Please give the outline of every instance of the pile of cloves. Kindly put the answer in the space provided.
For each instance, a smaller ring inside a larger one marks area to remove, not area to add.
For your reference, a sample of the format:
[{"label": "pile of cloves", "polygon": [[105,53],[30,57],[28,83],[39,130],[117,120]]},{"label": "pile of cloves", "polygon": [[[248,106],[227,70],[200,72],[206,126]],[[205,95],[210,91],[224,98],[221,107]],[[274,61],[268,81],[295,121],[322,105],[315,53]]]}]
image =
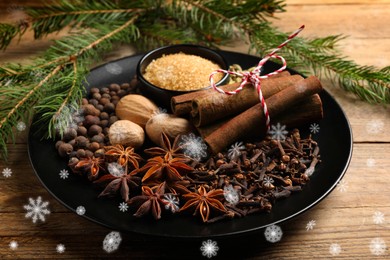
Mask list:
[{"label": "pile of cloves", "polygon": [[224,205],[230,214],[216,218],[233,217],[241,217],[256,212],[265,211],[269,212],[276,200],[290,196],[292,192],[301,191],[302,187],[309,181],[309,177],[313,174],[316,164],[320,162],[319,147],[316,141],[312,140],[311,135],[306,139],[302,139],[298,129],[294,129],[284,140],[273,139],[269,136],[265,139],[259,142],[247,143],[236,143],[227,151],[211,157],[203,163],[197,161],[193,161],[192,165],[196,170],[184,177],[190,184],[187,188],[194,192],[200,184],[204,186],[209,190],[214,189],[224,189],[225,199]]}]

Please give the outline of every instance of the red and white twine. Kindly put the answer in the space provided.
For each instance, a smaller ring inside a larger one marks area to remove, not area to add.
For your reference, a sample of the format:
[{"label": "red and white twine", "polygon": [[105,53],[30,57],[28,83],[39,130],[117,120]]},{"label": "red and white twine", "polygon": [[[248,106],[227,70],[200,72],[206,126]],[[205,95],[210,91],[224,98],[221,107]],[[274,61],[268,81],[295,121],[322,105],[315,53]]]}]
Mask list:
[{"label": "red and white twine", "polygon": [[[244,72],[240,73],[221,69],[216,70],[210,74],[209,81],[214,90],[224,94],[231,95],[238,94],[248,82],[252,84],[256,89],[259,96],[260,101],[266,120],[266,126],[268,131],[270,127],[270,118],[267,106],[261,90],[261,80],[277,74],[281,72],[286,69],[287,64],[285,60],[282,56],[275,54],[278,51],[283,47],[303,30],[305,26],[303,24],[300,28],[290,35],[286,41],[281,44],[270,53],[260,60],[257,66],[254,70],[248,72]],[[226,73],[231,75],[235,75],[242,78],[242,80],[238,88],[233,91],[225,91],[218,87],[216,85],[213,78],[216,73]],[[260,72],[263,65],[271,58],[275,58],[281,60],[283,64],[281,68],[267,74],[260,76]]]}]

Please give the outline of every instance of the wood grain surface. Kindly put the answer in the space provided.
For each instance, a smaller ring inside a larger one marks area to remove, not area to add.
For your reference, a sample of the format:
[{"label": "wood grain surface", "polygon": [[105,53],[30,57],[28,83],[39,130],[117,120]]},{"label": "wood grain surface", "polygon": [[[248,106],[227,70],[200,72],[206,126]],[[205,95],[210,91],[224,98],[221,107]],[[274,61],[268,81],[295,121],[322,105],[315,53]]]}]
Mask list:
[{"label": "wood grain surface", "polygon": [[[266,242],[261,232],[244,236],[221,239],[216,239],[219,247],[217,258],[228,259],[311,259],[390,259],[390,106],[371,105],[359,100],[330,82],[324,81],[325,87],[343,108],[353,129],[354,147],[352,160],[341,184],[327,197],[311,210],[281,225],[283,232],[282,240],[274,244]],[[9,145],[9,162],[0,161],[0,173],[6,168],[12,169],[12,176],[7,178],[0,174],[0,259],[147,259],[168,258],[172,259],[203,258],[200,251],[201,241],[174,240],[162,241],[133,234],[122,234],[122,242],[119,250],[111,254],[106,253],[102,248],[102,241],[111,230],[91,222],[65,208],[49,194],[33,172],[27,153],[27,130],[18,137],[15,145]],[[286,0],[286,13],[277,14],[273,24],[284,31],[293,31],[303,23],[307,26],[301,35],[307,38],[335,34],[349,35],[340,44],[340,48],[346,56],[363,65],[370,65],[382,67],[390,65],[390,0]],[[30,32],[20,43],[14,42],[6,52],[0,52],[0,62],[28,62],[28,58],[38,55],[50,45],[50,40],[64,36],[66,31],[35,42]],[[35,224],[25,218],[26,210],[22,207],[28,203],[28,198],[40,196],[49,203],[50,213],[45,222]],[[13,20],[10,14],[11,3],[17,6],[39,6],[42,1],[25,0],[21,1],[0,1],[0,22]],[[133,54],[135,50],[129,46],[117,46],[114,51],[105,55],[104,62]],[[224,49],[246,53],[248,46],[241,42]],[[375,255],[372,246],[380,245],[384,250],[381,255]],[[58,244],[65,245],[65,252],[60,254],[55,250]],[[306,225],[311,219],[316,222],[312,230],[307,230]],[[330,250],[332,245],[338,245],[341,249],[336,255]],[[374,214],[383,214],[383,221],[375,223]],[[19,247],[13,251],[9,245],[10,241],[17,241]]]}]

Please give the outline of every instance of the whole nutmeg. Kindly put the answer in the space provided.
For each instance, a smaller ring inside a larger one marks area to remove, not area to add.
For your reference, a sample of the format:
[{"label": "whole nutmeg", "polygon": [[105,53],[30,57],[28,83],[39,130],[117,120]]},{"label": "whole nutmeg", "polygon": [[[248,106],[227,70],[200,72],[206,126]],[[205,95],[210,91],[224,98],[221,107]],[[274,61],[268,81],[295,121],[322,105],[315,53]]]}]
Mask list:
[{"label": "whole nutmeg", "polygon": [[161,146],[163,145],[161,137],[161,134],[164,132],[169,138],[173,139],[177,136],[182,134],[186,134],[193,131],[191,123],[187,120],[183,118],[177,117],[171,114],[159,114],[154,116],[148,121],[146,125],[145,130],[149,138],[156,144]]},{"label": "whole nutmeg", "polygon": [[85,116],[84,123],[83,121],[84,126],[89,127],[92,125],[96,125],[99,124],[100,120],[99,117],[90,115],[86,115],[88,116]]},{"label": "whole nutmeg", "polygon": [[152,101],[141,95],[134,94],[130,94],[123,97],[118,103],[115,110],[117,115],[119,119],[124,120],[129,120],[139,125],[144,129],[147,122],[158,110],[158,108]]},{"label": "whole nutmeg", "polygon": [[100,134],[102,131],[102,127],[98,125],[91,125],[88,130],[89,137],[90,136],[92,136]]},{"label": "whole nutmeg", "polygon": [[80,136],[86,136],[87,134],[87,129],[83,126],[78,126],[77,131],[77,135]]},{"label": "whole nutmeg", "polygon": [[86,105],[82,105],[81,108],[84,114],[84,115],[88,115],[99,116],[100,115],[100,111],[93,105],[92,104],[88,104]]},{"label": "whole nutmeg", "polygon": [[120,144],[126,146],[130,146],[136,149],[142,146],[144,142],[145,136],[144,130],[138,125],[128,120],[117,120],[109,129],[109,134],[108,134],[111,145]]},{"label": "whole nutmeg", "polygon": [[66,143],[67,142],[73,139],[77,136],[77,132],[76,129],[72,128],[68,128],[70,129],[67,129],[65,133],[63,135],[63,139]]},{"label": "whole nutmeg", "polygon": [[106,103],[104,106],[103,112],[104,111],[108,113],[111,113],[115,111],[115,105],[113,103],[109,102],[110,103]]},{"label": "whole nutmeg", "polygon": [[87,147],[87,146],[89,142],[89,140],[84,136],[77,136],[75,139],[75,146],[79,148],[83,148]]},{"label": "whole nutmeg", "polygon": [[62,143],[58,148],[58,152],[61,157],[65,157],[70,154],[73,150],[73,146],[70,144],[66,143]]}]

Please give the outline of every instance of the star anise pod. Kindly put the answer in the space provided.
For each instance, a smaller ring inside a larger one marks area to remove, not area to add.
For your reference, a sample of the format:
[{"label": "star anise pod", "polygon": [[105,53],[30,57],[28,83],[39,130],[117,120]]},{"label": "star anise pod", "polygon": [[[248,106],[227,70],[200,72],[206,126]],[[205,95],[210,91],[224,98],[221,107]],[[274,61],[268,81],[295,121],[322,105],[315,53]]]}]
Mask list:
[{"label": "star anise pod", "polygon": [[114,146],[106,146],[105,149],[106,150],[105,155],[113,156],[117,158],[117,162],[121,165],[123,166],[127,166],[129,162],[135,169],[139,169],[139,165],[138,161],[142,160],[141,156],[134,152],[134,148],[130,147],[125,147],[122,145],[118,144]]},{"label": "star anise pod", "polygon": [[92,156],[93,157],[87,157],[80,160],[74,167],[76,170],[83,169],[83,170],[88,172],[88,179],[91,181],[95,180],[98,178],[99,172],[100,170],[104,170],[102,166],[102,165],[104,162],[105,161],[101,158]]},{"label": "star anise pod", "polygon": [[221,189],[213,189],[207,192],[204,186],[200,186],[197,193],[193,192],[183,195],[183,199],[187,200],[183,207],[179,211],[185,211],[187,210],[194,211],[194,215],[200,214],[202,218],[203,222],[208,222],[211,212],[219,214],[224,214],[228,212],[221,201],[224,197],[224,191]]},{"label": "star anise pod", "polygon": [[107,174],[98,179],[94,183],[105,187],[105,189],[100,193],[98,197],[106,196],[111,197],[115,196],[120,191],[121,196],[124,201],[128,201],[130,193],[135,190],[140,186],[141,182],[141,178],[132,174],[128,174],[124,173],[123,175],[119,176],[115,176],[111,174]]},{"label": "star anise pod", "polygon": [[142,186],[142,195],[136,196],[130,199],[127,203],[131,206],[139,207],[134,216],[136,217],[140,217],[145,215],[150,212],[156,220],[161,219],[161,207],[163,207],[168,203],[164,200],[165,186],[165,181],[159,185],[153,190],[153,189],[147,186]]},{"label": "star anise pod", "polygon": [[139,172],[146,170],[148,171],[145,174],[142,179],[142,182],[163,182],[161,181],[173,182],[178,181],[182,179],[182,175],[189,172],[195,170],[184,162],[188,161],[184,158],[171,158],[169,154],[165,154],[164,158],[157,156],[148,160],[148,161],[143,167],[139,169]]},{"label": "star anise pod", "polygon": [[154,147],[146,149],[143,151],[147,154],[154,157],[158,156],[163,157],[168,156],[170,159],[178,157],[181,158],[186,158],[186,157],[181,151],[181,145],[180,147],[178,143],[179,143],[180,135],[177,136],[174,140],[173,144],[172,145],[170,140],[168,136],[163,132],[161,134],[161,147]]}]

